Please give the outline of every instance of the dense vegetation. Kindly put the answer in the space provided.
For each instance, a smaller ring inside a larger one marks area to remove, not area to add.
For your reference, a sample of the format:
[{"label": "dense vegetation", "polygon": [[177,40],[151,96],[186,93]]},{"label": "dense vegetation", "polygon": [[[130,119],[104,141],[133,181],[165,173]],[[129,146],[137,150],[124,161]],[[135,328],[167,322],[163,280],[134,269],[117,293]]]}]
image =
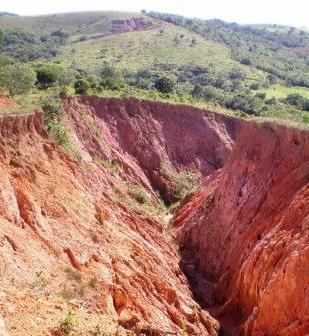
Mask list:
[{"label": "dense vegetation", "polygon": [[[0,42],[3,46],[0,58],[0,86],[18,100],[29,105],[37,104],[41,106],[46,96],[58,97],[62,95],[87,94],[123,96],[135,96],[141,98],[158,99],[197,105],[246,117],[256,116],[295,121],[299,123],[309,123],[309,35],[306,31],[293,28],[273,25],[246,26],[215,20],[208,21],[195,19],[190,19],[175,15],[157,13],[139,14],[98,12],[90,13],[55,15],[43,17],[26,18],[11,16],[0,17]],[[119,19],[139,17],[147,29],[127,33],[126,26],[119,26]],[[59,126],[60,118],[51,119]],[[117,25],[117,34],[115,34],[115,21]]]}]

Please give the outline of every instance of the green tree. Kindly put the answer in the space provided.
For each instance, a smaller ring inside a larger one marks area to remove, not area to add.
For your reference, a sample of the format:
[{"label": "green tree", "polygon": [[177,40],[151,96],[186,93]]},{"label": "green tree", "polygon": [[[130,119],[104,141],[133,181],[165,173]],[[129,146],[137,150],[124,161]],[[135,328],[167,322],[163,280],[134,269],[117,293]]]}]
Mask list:
[{"label": "green tree", "polygon": [[36,73],[31,67],[26,64],[21,64],[13,64],[7,65],[2,68],[0,72],[0,86],[8,90],[11,96],[15,96],[16,95],[25,93],[30,91],[34,86],[36,82]]},{"label": "green tree", "polygon": [[175,87],[175,83],[174,79],[165,75],[161,77],[155,82],[155,88],[159,91],[163,93],[171,93],[174,91]]},{"label": "green tree", "polygon": [[48,65],[46,66],[41,67],[36,71],[37,73],[37,80],[39,87],[43,88],[44,89],[52,86],[59,80],[60,76],[60,68],[54,65]]}]

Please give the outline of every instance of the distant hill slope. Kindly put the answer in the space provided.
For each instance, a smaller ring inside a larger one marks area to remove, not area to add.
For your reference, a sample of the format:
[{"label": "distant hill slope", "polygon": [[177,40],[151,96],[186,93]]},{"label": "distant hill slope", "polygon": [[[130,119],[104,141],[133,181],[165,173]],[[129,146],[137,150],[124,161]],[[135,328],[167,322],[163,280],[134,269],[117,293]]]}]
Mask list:
[{"label": "distant hill slope", "polygon": [[[109,33],[110,23],[114,20],[121,20],[130,19],[136,17],[142,17],[141,13],[111,12],[82,12],[46,15],[38,16],[26,16],[2,17],[0,20],[0,25],[2,29],[9,31],[12,29],[21,29],[28,33],[46,35],[58,30],[64,31],[69,34],[85,34],[98,33],[107,34]],[[146,18],[149,22],[154,20]]]},{"label": "distant hill slope", "polygon": [[[211,102],[215,106],[239,112],[241,116],[254,115],[292,120],[299,122],[309,122],[309,32],[295,28],[273,25],[253,25],[247,26],[224,22],[220,20],[207,20],[191,19],[175,15],[156,13],[92,12],[81,12],[31,17],[9,16],[0,16],[0,28],[5,32],[5,41],[3,50],[8,56],[23,62],[30,62],[36,67],[41,64],[54,63],[65,69],[70,69],[99,77],[103,66],[109,65],[115,67],[122,72],[125,82],[123,95],[136,95],[138,89],[144,90],[141,98],[156,98],[155,81],[163,74],[174,78],[176,82],[175,93],[178,101],[192,104],[192,100]],[[289,102],[283,101],[289,93],[303,96],[291,98]]]},{"label": "distant hill slope", "polygon": [[0,16],[19,16],[17,14],[6,12],[0,12]]}]

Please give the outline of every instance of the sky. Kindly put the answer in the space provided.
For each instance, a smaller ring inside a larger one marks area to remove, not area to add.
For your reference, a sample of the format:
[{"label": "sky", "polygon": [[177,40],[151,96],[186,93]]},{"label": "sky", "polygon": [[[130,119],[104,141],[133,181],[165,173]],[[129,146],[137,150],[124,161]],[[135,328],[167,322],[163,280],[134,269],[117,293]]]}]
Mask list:
[{"label": "sky", "polygon": [[32,0],[8,0],[0,4],[0,11],[6,11],[16,13],[20,15],[31,15],[82,11],[105,10],[138,11],[142,9],[178,14],[190,17],[196,17],[208,19],[213,18],[218,18],[229,22],[248,23],[274,23],[294,26],[299,27],[309,27],[309,0],[210,0],[116,0]]}]

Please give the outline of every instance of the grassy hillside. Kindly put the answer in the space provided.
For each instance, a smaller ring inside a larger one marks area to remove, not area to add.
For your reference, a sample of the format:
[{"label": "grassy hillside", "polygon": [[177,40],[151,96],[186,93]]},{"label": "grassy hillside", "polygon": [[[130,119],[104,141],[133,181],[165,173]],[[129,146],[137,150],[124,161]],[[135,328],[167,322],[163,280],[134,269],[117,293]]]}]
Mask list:
[{"label": "grassy hillside", "polygon": [[[256,116],[285,119],[301,123],[309,121],[309,59],[306,51],[309,46],[309,35],[306,31],[298,30],[288,27],[263,25],[245,26],[230,24],[219,20],[205,21],[188,19],[170,14],[148,13],[91,12],[87,13],[72,13],[32,17],[6,16],[0,17],[0,29],[4,31],[5,36],[3,50],[5,54],[20,62],[28,62],[35,71],[47,65],[53,65],[58,77],[52,87],[66,86],[66,92],[73,94],[74,80],[86,80],[87,92],[99,95],[132,96],[151,99],[160,99],[204,106],[246,117]],[[161,92],[155,84],[164,75],[174,82],[173,89],[169,92]],[[39,97],[46,94],[39,85],[26,99],[29,103],[29,97]],[[285,99],[289,94],[298,94],[297,99]]]}]

